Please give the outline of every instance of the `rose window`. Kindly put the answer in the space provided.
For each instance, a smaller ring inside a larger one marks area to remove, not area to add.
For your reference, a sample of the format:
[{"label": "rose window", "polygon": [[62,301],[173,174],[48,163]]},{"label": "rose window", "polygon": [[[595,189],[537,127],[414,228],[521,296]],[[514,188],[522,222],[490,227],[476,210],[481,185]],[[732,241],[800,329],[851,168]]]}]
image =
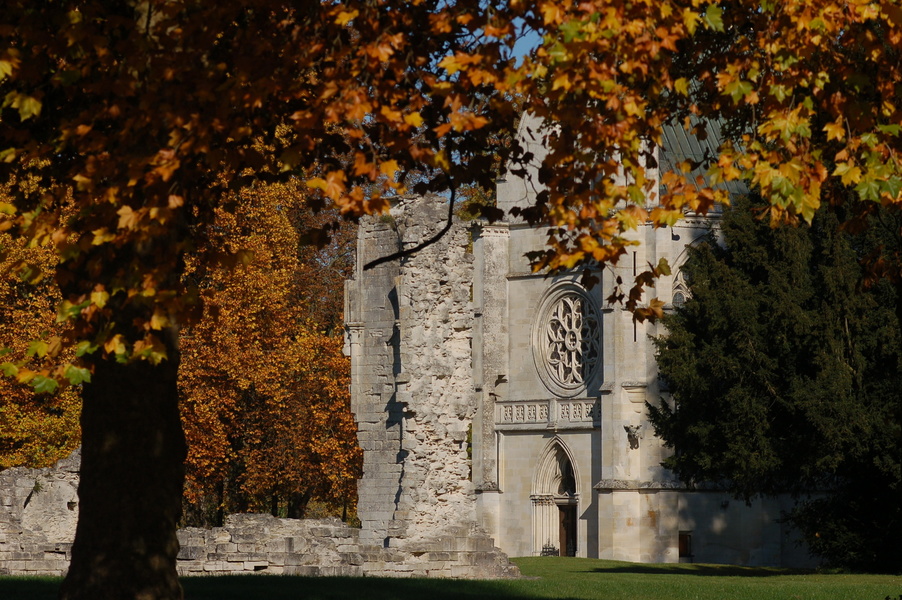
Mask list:
[{"label": "rose window", "polygon": [[591,379],[599,363],[600,351],[599,333],[600,321],[597,310],[589,298],[574,285],[570,284],[553,292],[546,298],[534,338],[537,363],[542,378],[552,391],[570,395],[584,388]]}]

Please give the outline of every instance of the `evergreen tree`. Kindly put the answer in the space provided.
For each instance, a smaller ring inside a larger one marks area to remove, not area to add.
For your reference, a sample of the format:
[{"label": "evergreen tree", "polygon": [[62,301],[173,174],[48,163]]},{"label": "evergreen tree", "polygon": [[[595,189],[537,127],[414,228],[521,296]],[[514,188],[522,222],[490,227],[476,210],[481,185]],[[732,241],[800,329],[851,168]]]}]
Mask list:
[{"label": "evergreen tree", "polygon": [[[718,237],[713,231],[706,242],[692,248],[682,269],[693,297],[665,319],[669,334],[657,340],[659,370],[675,401],[649,407],[656,433],[676,452],[664,462],[686,483],[721,481],[739,498],[790,492],[799,499],[789,519],[827,564],[857,569],[898,570],[902,564],[902,503],[900,499],[900,335],[897,317],[898,289],[886,280],[864,289],[862,259],[881,245],[882,228],[874,227],[861,236],[842,232],[838,215],[822,209],[810,226],[772,229],[744,205],[725,213]],[[898,220],[899,214],[882,214],[880,218]]]}]

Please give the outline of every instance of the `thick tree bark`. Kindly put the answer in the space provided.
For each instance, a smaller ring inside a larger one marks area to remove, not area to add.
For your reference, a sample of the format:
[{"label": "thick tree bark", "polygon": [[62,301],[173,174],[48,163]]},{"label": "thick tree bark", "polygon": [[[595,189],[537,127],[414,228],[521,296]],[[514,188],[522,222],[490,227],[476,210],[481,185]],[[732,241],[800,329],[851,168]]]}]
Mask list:
[{"label": "thick tree bark", "polygon": [[79,516],[70,569],[60,591],[62,600],[181,600],[182,594],[176,572],[177,541],[176,529],[180,515],[186,448],[178,408],[177,378],[178,360],[172,359],[155,366],[141,360],[128,365],[106,360],[98,362],[90,384],[83,389],[82,436],[82,461],[79,491]]}]

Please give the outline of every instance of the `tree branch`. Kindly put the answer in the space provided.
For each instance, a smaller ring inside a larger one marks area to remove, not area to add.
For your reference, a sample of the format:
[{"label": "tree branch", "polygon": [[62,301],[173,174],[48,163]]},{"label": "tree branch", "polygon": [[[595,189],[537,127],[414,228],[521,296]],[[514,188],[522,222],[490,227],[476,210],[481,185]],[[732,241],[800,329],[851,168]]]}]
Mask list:
[{"label": "tree branch", "polygon": [[401,250],[393,253],[373,260],[364,265],[364,271],[372,269],[379,265],[412,255],[425,248],[439,241],[451,228],[453,221],[454,208],[456,199],[455,187],[451,185],[447,220],[444,226],[437,234],[423,242],[412,248]]}]

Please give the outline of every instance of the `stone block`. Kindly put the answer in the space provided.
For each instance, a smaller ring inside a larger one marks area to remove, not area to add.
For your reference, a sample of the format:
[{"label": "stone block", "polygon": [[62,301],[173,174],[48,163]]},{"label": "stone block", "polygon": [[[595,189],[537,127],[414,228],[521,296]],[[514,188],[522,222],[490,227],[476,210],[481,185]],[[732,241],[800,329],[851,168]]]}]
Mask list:
[{"label": "stone block", "polygon": [[452,553],[448,552],[431,552],[427,554],[427,559],[430,561],[448,561],[452,560]]},{"label": "stone block", "polygon": [[58,571],[69,566],[66,560],[41,560],[33,560],[26,563],[26,570],[41,573],[54,571]]},{"label": "stone block", "polygon": [[260,537],[260,533],[256,532],[249,533],[243,532],[232,532],[230,541],[237,544],[255,544]]},{"label": "stone block", "polygon": [[195,560],[205,558],[207,553],[205,548],[200,546],[181,546],[177,558],[179,560]]},{"label": "stone block", "polygon": [[291,566],[285,565],[283,573],[284,575],[307,576],[319,576],[319,567],[313,566]]},{"label": "stone block", "polygon": [[471,578],[473,575],[473,570],[471,566],[465,565],[451,565],[450,572],[450,576],[453,578]]},{"label": "stone block", "polygon": [[341,553],[340,555],[343,563],[353,566],[362,566],[364,563],[364,557],[361,553],[353,552],[351,553]]}]

